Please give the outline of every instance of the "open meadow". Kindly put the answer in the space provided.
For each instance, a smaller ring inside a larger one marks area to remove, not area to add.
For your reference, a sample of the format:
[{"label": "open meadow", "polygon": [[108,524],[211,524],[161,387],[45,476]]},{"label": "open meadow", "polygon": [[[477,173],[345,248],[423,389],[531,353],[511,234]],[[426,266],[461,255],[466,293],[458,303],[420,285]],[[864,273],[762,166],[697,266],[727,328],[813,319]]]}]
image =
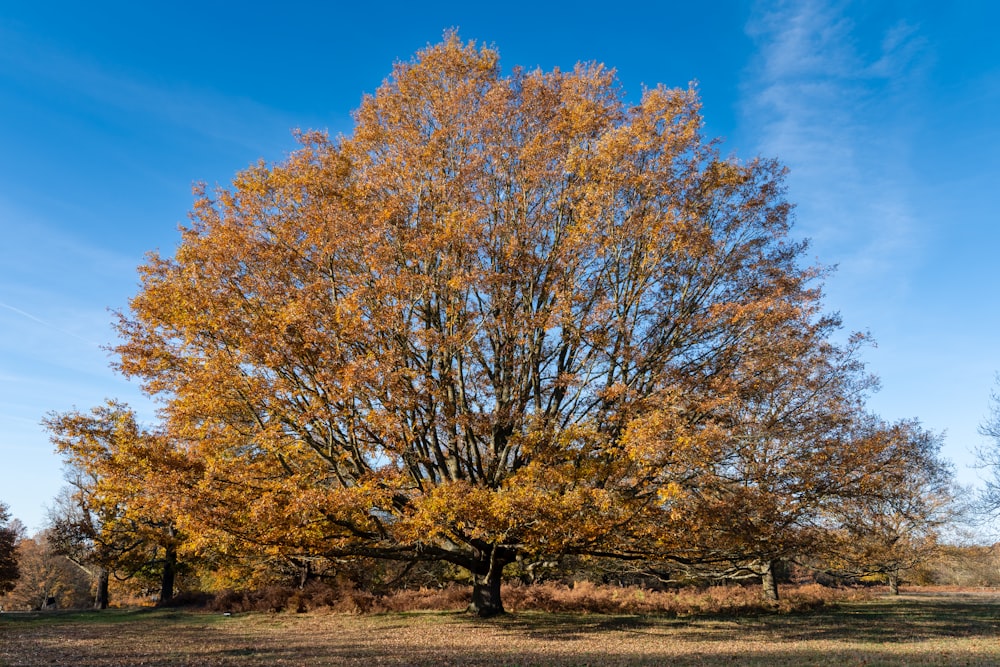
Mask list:
[{"label": "open meadow", "polygon": [[166,609],[116,610],[101,612],[3,614],[0,618],[0,666],[67,665],[101,667],[135,665],[507,665],[821,665],[1000,665],[1000,595],[992,593],[917,592],[865,601],[844,602],[813,611],[783,614],[684,617],[520,612],[487,621],[453,611],[356,615],[324,612],[233,614]]}]

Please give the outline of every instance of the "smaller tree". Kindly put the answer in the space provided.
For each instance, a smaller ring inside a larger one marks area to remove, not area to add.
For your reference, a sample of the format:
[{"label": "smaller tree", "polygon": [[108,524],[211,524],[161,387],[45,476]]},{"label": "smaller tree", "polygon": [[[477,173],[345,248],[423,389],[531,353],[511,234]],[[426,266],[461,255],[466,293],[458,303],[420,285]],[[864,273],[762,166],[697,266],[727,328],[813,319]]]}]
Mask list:
[{"label": "smaller tree", "polygon": [[81,568],[96,583],[95,608],[106,609],[109,604],[109,588],[111,571],[116,570],[126,554],[142,545],[133,531],[105,531],[104,528],[114,517],[103,516],[100,508],[91,506],[87,485],[79,474],[69,475],[71,486],[63,488],[49,512],[49,539],[54,551],[64,556]]},{"label": "smaller tree", "polygon": [[[863,402],[876,383],[858,359],[858,349],[868,341],[864,335],[853,335],[846,346],[837,346],[829,339],[840,324],[836,317],[815,317],[809,312],[747,342],[738,360],[703,410],[701,455],[684,465],[687,474],[670,495],[664,495],[654,542],[642,542],[651,559],[662,555],[665,567],[680,576],[720,580],[761,579],[763,596],[772,601],[778,600],[778,576],[787,562],[814,551],[826,536],[828,506],[866,498],[870,489],[879,488],[884,470],[895,465],[895,453],[889,442],[869,432]],[[678,441],[658,425],[653,438],[662,442]]]},{"label": "smaller tree", "polygon": [[933,556],[939,548],[939,532],[946,525],[956,519],[959,511],[954,491],[952,466],[940,458],[941,436],[924,430],[916,421],[904,421],[882,429],[895,451],[892,461],[882,472],[882,481],[862,498],[850,499],[834,509],[840,528],[834,532],[833,564],[835,573],[852,577],[881,576],[889,584],[891,594],[898,594],[899,584],[904,573]]},{"label": "smaller tree", "polygon": [[[179,457],[163,434],[140,428],[132,410],[123,404],[111,401],[87,414],[76,412],[50,415],[44,422],[58,451],[63,454],[71,483],[52,518],[54,538],[58,550],[82,566],[90,568],[106,583],[107,572],[129,577],[156,567],[160,575],[160,601],[169,600],[173,595],[178,564],[178,548],[181,538],[176,528],[175,516],[166,489],[171,486],[170,471],[179,470]],[[98,594],[98,606],[107,604],[106,589]]]},{"label": "smaller tree", "polygon": [[19,524],[11,519],[8,506],[0,502],[0,596],[13,589],[20,575],[18,564],[17,551],[18,542],[20,537]]}]

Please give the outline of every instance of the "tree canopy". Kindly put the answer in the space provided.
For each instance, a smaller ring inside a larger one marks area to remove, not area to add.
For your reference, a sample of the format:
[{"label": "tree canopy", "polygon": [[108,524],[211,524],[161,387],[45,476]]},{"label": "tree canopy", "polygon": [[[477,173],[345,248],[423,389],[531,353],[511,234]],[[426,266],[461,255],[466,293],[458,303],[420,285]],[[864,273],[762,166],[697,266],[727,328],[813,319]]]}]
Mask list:
[{"label": "tree canopy", "polygon": [[701,136],[700,102],[695,89],[650,88],[636,105],[627,102],[612,71],[593,63],[566,71],[501,71],[497,52],[450,36],[394,69],[374,95],[364,96],[349,137],[303,132],[300,148],[280,164],[252,166],[225,188],[201,188],[175,256],[152,255],[141,269],[141,290],[120,318],[119,368],[163,400],[164,427],[184,461],[184,482],[174,490],[178,519],[189,533],[291,552],[452,562],[469,570],[474,578],[473,610],[486,615],[502,611],[498,588],[503,567],[520,557],[587,554],[759,570],[810,541],[829,500],[874,489],[893,456],[889,441],[865,433],[858,420],[872,382],[855,357],[860,337],[842,346],[831,341],[840,321],[821,312],[820,268],[802,265],[806,243],[790,238],[790,206],[784,197],[784,168],[775,160],[722,158],[715,142]]}]

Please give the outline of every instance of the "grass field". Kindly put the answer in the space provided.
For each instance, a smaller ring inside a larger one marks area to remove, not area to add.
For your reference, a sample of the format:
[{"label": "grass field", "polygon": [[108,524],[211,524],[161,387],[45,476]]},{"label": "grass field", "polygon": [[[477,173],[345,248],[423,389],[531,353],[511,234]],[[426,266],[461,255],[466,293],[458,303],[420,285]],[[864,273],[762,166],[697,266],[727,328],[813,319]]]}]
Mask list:
[{"label": "grass field", "polygon": [[726,617],[671,618],[651,616],[523,612],[485,621],[459,613],[434,612],[350,615],[317,612],[237,615],[177,610],[113,610],[101,612],[0,615],[0,666],[72,665],[84,667],[193,665],[600,665],[770,665],[1000,665],[1000,594],[920,592],[801,613]]}]

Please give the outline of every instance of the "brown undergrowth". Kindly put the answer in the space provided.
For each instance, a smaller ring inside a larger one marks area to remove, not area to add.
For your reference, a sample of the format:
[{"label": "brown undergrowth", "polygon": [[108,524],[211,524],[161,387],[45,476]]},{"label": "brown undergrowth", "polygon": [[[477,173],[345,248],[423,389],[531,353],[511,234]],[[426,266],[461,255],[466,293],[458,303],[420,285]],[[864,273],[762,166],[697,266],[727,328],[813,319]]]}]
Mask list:
[{"label": "brown undergrowth", "polygon": [[[507,611],[531,611],[618,614],[658,614],[670,616],[713,615],[738,615],[769,612],[803,611],[842,601],[869,599],[873,594],[871,589],[825,587],[817,584],[781,587],[781,600],[775,603],[764,600],[758,587],[737,586],[695,587],[658,591],[643,588],[599,585],[584,581],[569,585],[554,583],[527,585],[505,585],[501,593]],[[377,595],[348,586],[335,586],[314,582],[301,589],[274,586],[255,591],[226,591],[199,602],[209,610],[235,612],[262,611],[286,611],[301,612],[327,610],[338,613],[373,613],[460,610],[469,604],[470,587],[457,585],[443,587],[400,590],[384,595]]]},{"label": "brown undergrowth", "polygon": [[869,589],[824,587],[817,584],[782,587],[780,600],[775,603],[763,599],[760,588],[739,586],[692,587],[661,591],[632,587],[599,586],[588,582],[578,582],[571,586],[556,584],[506,587],[503,592],[506,607],[511,610],[535,610],[553,612],[567,612],[657,614],[678,616],[743,614],[773,611],[786,612],[813,609],[839,601],[868,599],[873,595]]}]

